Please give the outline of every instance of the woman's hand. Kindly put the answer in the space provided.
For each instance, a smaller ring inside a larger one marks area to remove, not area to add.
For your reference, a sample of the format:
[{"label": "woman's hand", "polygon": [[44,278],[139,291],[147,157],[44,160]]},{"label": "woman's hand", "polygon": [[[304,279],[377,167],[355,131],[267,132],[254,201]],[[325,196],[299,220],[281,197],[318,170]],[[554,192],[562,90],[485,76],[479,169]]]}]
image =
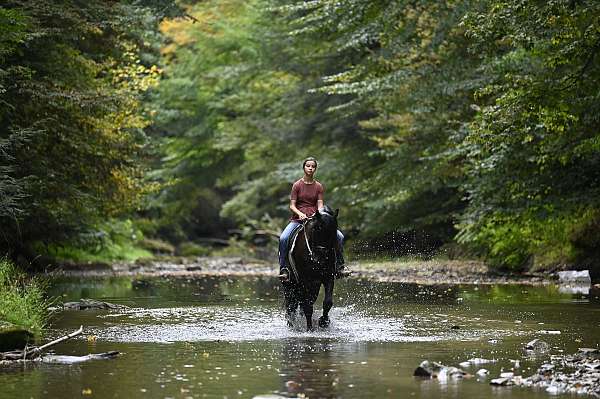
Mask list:
[{"label": "woman's hand", "polygon": [[302,212],[299,212],[298,215],[301,221],[302,220],[309,218],[307,216],[307,215]]}]

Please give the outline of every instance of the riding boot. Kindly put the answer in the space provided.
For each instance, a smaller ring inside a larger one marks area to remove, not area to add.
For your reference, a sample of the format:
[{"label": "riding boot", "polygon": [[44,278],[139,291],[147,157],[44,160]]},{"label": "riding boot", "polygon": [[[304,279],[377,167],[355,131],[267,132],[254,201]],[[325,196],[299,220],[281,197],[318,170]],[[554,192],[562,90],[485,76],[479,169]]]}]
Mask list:
[{"label": "riding boot", "polygon": [[351,272],[345,269],[345,262],[342,251],[340,250],[339,246],[337,246],[335,252],[336,257],[335,278],[337,279],[350,276]]},{"label": "riding boot", "polygon": [[290,281],[290,273],[288,268],[286,267],[280,267],[280,273],[278,277],[282,283],[285,283]]}]

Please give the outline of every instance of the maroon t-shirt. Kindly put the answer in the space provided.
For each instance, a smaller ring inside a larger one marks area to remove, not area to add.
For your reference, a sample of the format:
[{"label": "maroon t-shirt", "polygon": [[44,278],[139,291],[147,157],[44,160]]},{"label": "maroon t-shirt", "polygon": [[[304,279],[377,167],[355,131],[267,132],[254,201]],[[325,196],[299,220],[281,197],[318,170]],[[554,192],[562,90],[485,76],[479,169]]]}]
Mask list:
[{"label": "maroon t-shirt", "polygon": [[[315,180],[312,184],[306,184],[301,178],[293,184],[290,197],[291,200],[296,200],[296,208],[305,214],[310,217],[317,212],[317,200],[323,200],[324,189],[321,183]],[[299,220],[298,214],[297,216],[294,212],[290,220]]]}]

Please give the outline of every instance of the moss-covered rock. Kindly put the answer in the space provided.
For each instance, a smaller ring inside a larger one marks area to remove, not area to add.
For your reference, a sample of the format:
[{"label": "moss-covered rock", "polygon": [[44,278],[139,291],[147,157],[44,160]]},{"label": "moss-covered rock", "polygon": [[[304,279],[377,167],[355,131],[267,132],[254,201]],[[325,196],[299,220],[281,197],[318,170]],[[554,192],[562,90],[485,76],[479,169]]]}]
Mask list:
[{"label": "moss-covered rock", "polygon": [[34,337],[33,333],[23,328],[4,321],[0,321],[0,352],[22,349],[28,344],[33,343]]}]

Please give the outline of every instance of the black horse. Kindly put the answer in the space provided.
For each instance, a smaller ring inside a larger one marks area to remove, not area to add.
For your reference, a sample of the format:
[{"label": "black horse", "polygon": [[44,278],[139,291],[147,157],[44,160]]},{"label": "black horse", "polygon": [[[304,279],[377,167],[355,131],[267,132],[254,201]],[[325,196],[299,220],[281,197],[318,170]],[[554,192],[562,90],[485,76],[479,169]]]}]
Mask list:
[{"label": "black horse", "polygon": [[333,292],[335,277],[336,252],[337,238],[336,234],[338,226],[337,222],[338,210],[332,211],[330,207],[326,206],[310,218],[305,220],[297,235],[295,242],[291,250],[290,281],[283,284],[284,295],[285,299],[286,316],[289,326],[297,309],[300,305],[307,320],[307,330],[312,330],[312,324],[313,306],[318,296],[322,284],[325,290],[323,305],[323,314],[319,319],[319,327],[325,327],[329,325],[329,311],[333,305]]}]

